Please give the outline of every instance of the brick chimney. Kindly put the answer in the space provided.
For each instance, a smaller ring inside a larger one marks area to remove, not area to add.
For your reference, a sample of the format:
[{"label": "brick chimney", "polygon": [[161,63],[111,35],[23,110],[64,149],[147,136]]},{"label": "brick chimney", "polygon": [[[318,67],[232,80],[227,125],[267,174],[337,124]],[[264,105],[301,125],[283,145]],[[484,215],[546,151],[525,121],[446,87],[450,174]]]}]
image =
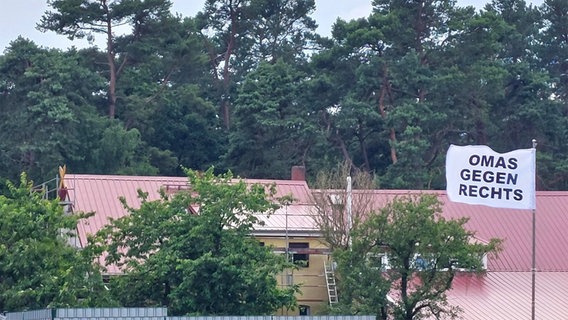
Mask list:
[{"label": "brick chimney", "polygon": [[304,181],[306,180],[305,173],[305,167],[303,166],[293,166],[291,169],[291,180],[296,181]]}]

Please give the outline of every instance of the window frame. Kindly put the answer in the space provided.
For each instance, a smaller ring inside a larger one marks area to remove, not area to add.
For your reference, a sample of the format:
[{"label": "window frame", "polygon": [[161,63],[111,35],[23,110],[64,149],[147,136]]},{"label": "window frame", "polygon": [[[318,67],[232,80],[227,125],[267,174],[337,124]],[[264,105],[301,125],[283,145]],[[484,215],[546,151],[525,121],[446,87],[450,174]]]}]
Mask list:
[{"label": "window frame", "polygon": [[[292,263],[300,267],[308,268],[309,266],[310,255],[308,251],[309,251],[309,242],[288,242],[288,250],[291,255]],[[299,248],[301,253],[296,252]],[[302,251],[307,251],[305,252],[301,252]]]}]

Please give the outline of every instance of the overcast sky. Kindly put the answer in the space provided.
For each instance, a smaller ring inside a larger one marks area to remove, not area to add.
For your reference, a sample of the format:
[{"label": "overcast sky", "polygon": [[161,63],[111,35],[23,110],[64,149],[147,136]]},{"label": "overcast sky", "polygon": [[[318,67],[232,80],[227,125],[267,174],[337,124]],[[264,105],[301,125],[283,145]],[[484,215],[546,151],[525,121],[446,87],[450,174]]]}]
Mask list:
[{"label": "overcast sky", "polygon": [[[0,0],[1,4],[0,15],[0,52],[3,52],[10,42],[20,36],[30,39],[40,46],[60,48],[64,49],[74,45],[79,48],[87,46],[86,41],[77,40],[72,42],[63,37],[52,32],[42,33],[36,30],[35,27],[42,15],[48,8],[45,0]],[[319,26],[317,32],[322,35],[329,36],[333,22],[339,17],[345,20],[368,16],[371,11],[371,0],[316,0],[316,10],[313,16]],[[204,0],[171,0],[173,4],[173,11],[179,13],[183,16],[192,16],[203,7]],[[481,8],[490,0],[457,0],[459,6],[473,5],[477,8]],[[539,6],[544,0],[524,0]]]}]

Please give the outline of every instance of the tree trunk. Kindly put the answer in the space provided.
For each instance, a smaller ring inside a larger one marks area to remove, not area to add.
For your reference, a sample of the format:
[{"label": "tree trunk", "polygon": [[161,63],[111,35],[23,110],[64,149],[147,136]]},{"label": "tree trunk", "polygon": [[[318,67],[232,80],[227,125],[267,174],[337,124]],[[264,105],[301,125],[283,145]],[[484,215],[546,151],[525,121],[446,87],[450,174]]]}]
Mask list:
[{"label": "tree trunk", "polygon": [[221,112],[223,116],[224,124],[226,129],[230,129],[230,102],[229,98],[230,94],[230,59],[235,43],[235,38],[237,27],[237,22],[236,13],[233,7],[231,5],[230,10],[231,28],[230,32],[229,41],[224,59],[223,74],[223,90],[224,96],[221,103]]},{"label": "tree trunk", "polygon": [[[379,100],[379,111],[382,119],[386,121],[387,115],[384,101],[386,94],[390,92],[390,87],[388,81],[387,72],[387,67],[385,67],[383,77],[383,84],[381,88]],[[396,134],[394,128],[391,127],[389,131],[390,149],[391,160],[393,164],[396,164],[398,160],[397,158],[397,154],[395,146],[396,138]]]},{"label": "tree trunk", "polygon": [[108,91],[107,95],[109,104],[108,115],[111,119],[115,118],[116,108],[116,88],[117,74],[116,67],[114,50],[113,45],[112,26],[111,15],[109,11],[108,7],[105,0],[103,3],[103,7],[106,13],[107,21],[107,53],[106,51],[108,66],[109,64],[109,84]]}]

